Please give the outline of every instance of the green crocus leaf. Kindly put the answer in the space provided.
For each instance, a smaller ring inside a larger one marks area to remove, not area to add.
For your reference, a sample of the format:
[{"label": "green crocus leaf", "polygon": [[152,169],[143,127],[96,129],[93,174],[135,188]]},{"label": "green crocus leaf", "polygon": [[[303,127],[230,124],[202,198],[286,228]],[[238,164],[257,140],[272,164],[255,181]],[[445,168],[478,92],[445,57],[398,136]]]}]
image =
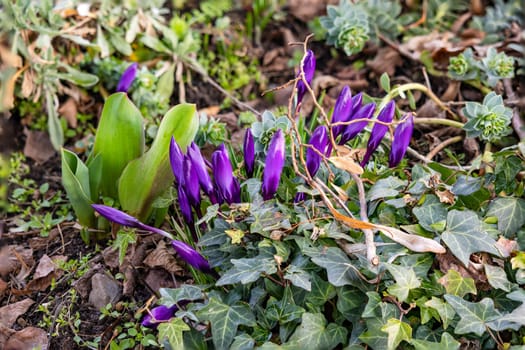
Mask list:
[{"label": "green crocus leaf", "polygon": [[225,304],[213,297],[211,297],[208,304],[198,312],[199,319],[209,320],[211,324],[211,329],[214,347],[219,350],[228,349],[233,340],[236,335],[238,326],[242,324],[253,328],[256,324],[254,315],[248,304],[238,302],[232,306]]},{"label": "green crocus leaf", "polygon": [[486,233],[479,218],[475,212],[466,210],[466,211],[451,210],[447,216],[447,229],[442,235],[442,239],[447,245],[455,256],[466,266],[468,266],[471,253],[482,251],[490,253],[495,255],[499,255],[495,247],[495,240]]},{"label": "green crocus leaf", "polygon": [[[93,150],[87,162],[88,167],[96,166],[101,175],[100,179],[100,195],[107,196],[116,199],[118,193],[117,182],[123,171],[129,162],[143,154],[144,146],[144,142],[143,119],[141,113],[129,99],[125,93],[114,93],[105,102],[95,139]],[[100,157],[100,164],[93,165],[93,160],[96,156]],[[140,188],[137,183],[135,183],[135,188]]]},{"label": "green crocus leaf", "polygon": [[127,212],[141,220],[146,220],[151,211],[152,204],[156,198],[164,192],[173,183],[173,176],[170,165],[169,156],[169,146],[172,135],[184,152],[194,138],[197,131],[199,122],[196,113],[196,106],[192,104],[180,104],[170,109],[163,118],[158,130],[157,135],[150,149],[140,157],[130,162],[124,170],[118,184],[119,199],[123,210]]},{"label": "green crocus leaf", "polygon": [[173,318],[168,322],[164,322],[158,325],[158,337],[160,341],[167,340],[172,349],[179,349],[183,348],[183,331],[189,331],[190,327],[181,319],[177,318]]},{"label": "green crocus leaf", "polygon": [[94,211],[91,205],[90,192],[89,171],[85,164],[72,152],[65,149],[61,149],[62,182],[75,213],[80,223],[85,226],[91,227],[95,227],[95,220]]},{"label": "green crocus leaf", "polygon": [[501,316],[500,312],[495,309],[493,300],[488,298],[483,299],[477,303],[469,302],[459,297],[446,294],[445,299],[455,310],[460,317],[460,319],[455,328],[455,334],[463,334],[472,333],[480,336],[485,333],[489,322],[495,320]]}]

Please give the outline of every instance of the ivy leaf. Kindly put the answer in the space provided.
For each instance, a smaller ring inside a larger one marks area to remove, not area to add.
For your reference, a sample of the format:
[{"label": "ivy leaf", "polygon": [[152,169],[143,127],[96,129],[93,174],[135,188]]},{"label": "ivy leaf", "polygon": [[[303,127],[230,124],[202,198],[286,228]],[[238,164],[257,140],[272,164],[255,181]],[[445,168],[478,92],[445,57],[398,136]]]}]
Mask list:
[{"label": "ivy leaf", "polygon": [[499,255],[495,245],[495,240],[488,235],[483,228],[482,223],[474,211],[463,211],[453,210],[448,213],[447,220],[447,230],[440,236],[450,249],[453,254],[467,267],[472,253],[481,251],[490,253],[495,255]]},{"label": "ivy leaf", "polygon": [[253,349],[255,345],[255,340],[247,334],[244,333],[239,335],[235,337],[233,342],[231,345],[230,350],[244,350]]},{"label": "ivy leaf", "polygon": [[461,343],[454,339],[449,333],[446,332],[442,334],[440,343],[432,342],[424,340],[418,339],[414,339],[410,342],[415,348],[415,350],[456,350],[460,348]]},{"label": "ivy leaf", "polygon": [[178,303],[183,300],[190,301],[198,300],[204,298],[202,290],[198,286],[192,285],[184,284],[177,288],[160,288],[159,292],[161,296],[160,304],[170,307]]},{"label": "ivy leaf", "polygon": [[298,349],[298,348],[307,350],[326,349],[331,349],[335,348],[337,344],[345,343],[347,339],[347,329],[334,323],[331,323],[326,326],[326,320],[323,314],[317,313],[304,313],[302,317],[302,322],[291,336],[287,345],[292,349]]},{"label": "ivy leaf", "polygon": [[447,215],[447,211],[446,207],[442,204],[436,196],[432,195],[427,195],[424,203],[421,207],[417,207],[413,209],[413,213],[418,220],[417,222],[425,229],[432,232],[436,232],[435,224],[446,221]]},{"label": "ivy leaf", "polygon": [[286,270],[285,275],[284,273],[284,278],[290,281],[294,285],[310,292],[312,287],[311,284],[311,277],[309,273],[298,267],[294,265],[290,265]]},{"label": "ivy leaf", "polygon": [[394,197],[398,195],[400,190],[406,186],[407,182],[393,176],[391,176],[385,179],[381,179],[376,182],[369,191],[367,197],[368,201],[373,201],[377,199],[382,199],[388,197]]},{"label": "ivy leaf", "polygon": [[431,307],[437,311],[443,323],[443,327],[445,330],[453,319],[456,313],[454,309],[449,304],[445,302],[441,299],[434,297],[426,302],[425,301],[425,306]]},{"label": "ivy leaf", "polygon": [[337,289],[337,305],[336,303],[337,308],[343,315],[347,315],[350,311],[356,309],[360,307],[366,303],[366,295],[362,292],[352,287],[345,286]]},{"label": "ivy leaf", "polygon": [[211,324],[211,329],[214,346],[218,349],[228,349],[236,334],[239,325],[244,325],[252,327],[256,326],[255,318],[251,309],[247,304],[239,302],[232,306],[225,304],[213,297],[211,297],[207,305],[201,309],[198,313],[199,318],[203,320],[209,320]]},{"label": "ivy leaf", "polygon": [[413,269],[411,268],[390,264],[385,264],[385,265],[396,281],[396,283],[388,287],[388,292],[392,295],[396,296],[401,302],[405,302],[408,297],[410,290],[417,288],[421,285],[421,282],[416,275]]},{"label": "ivy leaf", "polygon": [[158,325],[158,335],[159,343],[164,343],[162,342],[166,339],[169,343],[172,349],[179,349],[183,348],[183,331],[189,331],[190,327],[181,319],[177,318],[173,318],[168,322],[164,322]]},{"label": "ivy leaf", "polygon": [[392,350],[396,349],[399,344],[403,341],[411,342],[410,341],[412,338],[412,329],[410,325],[395,318],[391,318],[381,329],[381,331],[388,333],[387,349]]},{"label": "ivy leaf", "polygon": [[444,297],[447,302],[451,305],[460,317],[460,319],[455,328],[455,334],[462,334],[473,333],[479,336],[486,332],[486,328],[489,322],[495,320],[501,316],[500,312],[495,309],[493,300],[489,298],[485,298],[477,303],[469,302],[457,296],[447,294]]},{"label": "ivy leaf", "polygon": [[277,270],[275,261],[271,258],[254,257],[256,258],[231,259],[231,261],[234,266],[225,273],[216,283],[217,286],[223,286],[223,285],[239,283],[246,284],[256,281],[263,273],[270,275],[276,272]]},{"label": "ivy leaf", "polygon": [[488,211],[486,216],[496,216],[498,219],[498,228],[507,238],[516,233],[525,223],[525,200],[513,197],[506,197],[504,198],[496,198],[489,206]]},{"label": "ivy leaf", "polygon": [[474,279],[467,277],[463,277],[457,270],[449,269],[446,274],[437,281],[445,287],[447,293],[457,296],[462,297],[469,293],[475,294],[476,296],[477,292]]},{"label": "ivy leaf", "polygon": [[487,277],[489,283],[492,287],[503,290],[509,293],[512,287],[512,283],[508,279],[504,269],[497,266],[493,266],[485,263],[485,273]]},{"label": "ivy leaf", "polygon": [[327,270],[328,281],[334,286],[338,287],[346,285],[355,285],[360,279],[357,273],[357,268],[353,266],[347,255],[340,249],[335,247],[330,247],[318,252],[320,254],[310,255],[315,264],[324,268]]}]

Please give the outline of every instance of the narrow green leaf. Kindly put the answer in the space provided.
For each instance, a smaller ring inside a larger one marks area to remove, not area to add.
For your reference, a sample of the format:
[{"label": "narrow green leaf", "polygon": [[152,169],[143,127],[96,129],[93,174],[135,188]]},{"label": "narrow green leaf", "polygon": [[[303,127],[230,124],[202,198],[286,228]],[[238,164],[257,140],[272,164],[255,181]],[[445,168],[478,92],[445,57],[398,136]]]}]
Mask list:
[{"label": "narrow green leaf", "polygon": [[388,320],[387,324],[382,327],[381,331],[388,333],[387,350],[395,350],[399,344],[403,341],[409,342],[412,338],[412,329],[410,325],[397,319],[393,318]]},{"label": "narrow green leaf", "polygon": [[46,95],[46,109],[48,117],[48,130],[51,142],[55,150],[59,150],[62,146],[64,142],[64,135],[61,123],[56,109],[55,102],[55,98],[59,101],[57,96],[49,90],[46,90],[45,97]]},{"label": "narrow green leaf", "polygon": [[163,118],[158,130],[157,135],[150,149],[139,158],[130,162],[123,172],[118,185],[119,200],[124,210],[142,220],[146,220],[151,211],[151,206],[155,199],[167,189],[174,182],[169,160],[169,146],[172,135],[184,152],[186,148],[194,138],[199,125],[195,104],[180,104],[169,110]]},{"label": "narrow green leaf", "polygon": [[498,217],[498,228],[502,233],[504,235],[509,238],[517,232],[525,223],[525,200],[520,198],[510,197],[506,197],[504,198],[497,198],[491,202],[486,216],[494,216]]},{"label": "narrow green leaf", "polygon": [[61,66],[66,69],[65,73],[60,72],[57,74],[60,79],[66,80],[71,82],[78,86],[87,87],[91,87],[99,82],[99,78],[95,75],[91,74],[80,71],[69,66],[65,64]]},{"label": "narrow green leaf", "polygon": [[[118,193],[117,182],[123,171],[130,161],[142,155],[144,148],[144,142],[143,119],[141,113],[129,99],[125,93],[114,93],[105,102],[95,139],[93,150],[88,159],[87,164],[91,168],[91,163],[96,156],[99,156],[101,162],[99,171],[101,172],[100,195],[107,196],[116,199]],[[140,181],[136,178],[135,189],[143,187],[138,185]]]},{"label": "narrow green leaf", "polygon": [[174,79],[175,71],[175,64],[172,64],[167,71],[163,73],[160,77],[157,84],[157,89],[156,93],[159,97],[159,101],[169,101],[173,91],[175,83]]},{"label": "narrow green leaf", "polygon": [[471,254],[477,252],[487,252],[495,255],[499,255],[495,245],[495,240],[488,235],[485,231],[480,220],[475,212],[467,210],[463,211],[453,210],[448,213],[447,220],[447,229],[442,235],[442,239],[447,245],[455,256],[466,266],[468,266]]},{"label": "narrow green leaf", "polygon": [[173,318],[168,322],[164,322],[158,325],[158,335],[159,343],[163,343],[164,340],[168,340],[170,346],[174,349],[183,349],[183,331],[189,331],[190,327],[181,319],[177,318]]},{"label": "narrow green leaf", "polygon": [[384,91],[388,93],[390,90],[390,79],[387,73],[383,73],[380,78],[380,84]]}]

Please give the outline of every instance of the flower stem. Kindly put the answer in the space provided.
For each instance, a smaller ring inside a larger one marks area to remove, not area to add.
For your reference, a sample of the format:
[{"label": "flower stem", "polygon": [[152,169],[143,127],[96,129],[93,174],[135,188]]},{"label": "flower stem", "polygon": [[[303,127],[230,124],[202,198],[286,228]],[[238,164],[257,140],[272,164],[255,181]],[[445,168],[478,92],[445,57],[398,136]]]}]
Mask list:
[{"label": "flower stem", "polygon": [[429,124],[442,125],[454,127],[459,129],[463,128],[464,124],[460,122],[452,120],[439,118],[415,118],[413,123],[420,124]]}]

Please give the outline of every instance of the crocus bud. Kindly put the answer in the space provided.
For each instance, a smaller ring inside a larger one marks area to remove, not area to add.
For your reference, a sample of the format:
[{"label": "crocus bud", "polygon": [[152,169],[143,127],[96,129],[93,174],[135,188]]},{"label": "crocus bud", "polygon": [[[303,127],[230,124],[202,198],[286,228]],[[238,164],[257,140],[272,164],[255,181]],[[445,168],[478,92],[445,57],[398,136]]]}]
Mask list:
[{"label": "crocus bud", "polygon": [[132,84],[135,79],[136,75],[137,75],[138,65],[137,63],[133,63],[124,71],[118,83],[116,90],[116,92],[123,92],[127,93]]},{"label": "crocus bud", "polygon": [[[308,50],[301,62],[305,76],[305,80],[310,84],[313,78],[315,71],[316,65],[316,61],[315,56],[312,50]],[[297,83],[297,103],[299,105],[307,91],[307,88],[301,78]]]},{"label": "crocus bud", "polygon": [[183,161],[184,183],[184,189],[187,195],[189,202],[193,208],[199,208],[201,200],[200,191],[199,179],[194,165],[190,158],[186,155]]},{"label": "crocus bud", "polygon": [[297,192],[294,198],[294,203],[298,203],[306,200],[306,193],[302,192]]},{"label": "crocus bud", "polygon": [[173,137],[171,139],[169,153],[171,168],[176,180],[179,185],[184,185],[183,164],[184,159],[184,155],[180,147]]},{"label": "crocus bud", "polygon": [[409,144],[413,131],[414,125],[413,114],[409,113],[406,120],[401,124],[398,125],[395,130],[392,143],[391,152],[389,158],[389,167],[394,167],[398,165],[405,154]]},{"label": "crocus bud", "polygon": [[361,108],[362,104],[362,94],[361,92],[356,95],[352,97],[352,108],[354,112],[358,111]]},{"label": "crocus bud", "polygon": [[197,175],[200,185],[204,191],[208,196],[214,196],[214,187],[208,172],[206,165],[199,148],[193,141],[187,151],[187,155],[191,161]]},{"label": "crocus bud", "polygon": [[178,197],[179,205],[181,212],[182,215],[184,219],[189,226],[193,224],[193,216],[191,206],[185,191],[184,190],[183,186],[179,185],[178,188]]},{"label": "crocus bud", "polygon": [[198,252],[193,248],[187,244],[181,241],[173,240],[172,245],[179,256],[183,260],[196,269],[205,272],[210,272],[212,271],[207,260]]},{"label": "crocus bud", "polygon": [[225,148],[224,144],[221,144],[217,150],[212,155],[212,163],[214,178],[220,198],[229,204],[234,203],[240,203],[240,186],[238,180],[233,175],[233,171],[227,150]]},{"label": "crocus bud", "polygon": [[[327,129],[324,125],[319,125],[313,132],[309,141],[309,144],[319,151],[322,155],[326,154],[327,149],[329,145],[329,141]],[[306,163],[307,169],[309,173],[312,177],[316,174],[320,166],[321,159],[321,155],[311,148],[307,148],[306,155]]]},{"label": "crocus bud", "polygon": [[99,213],[102,216],[108,220],[124,226],[135,228],[140,228],[143,224],[136,218],[130,215],[119,210],[105,205],[99,204],[92,204],[93,209]]},{"label": "crocus bud", "polygon": [[[366,152],[360,165],[363,166],[368,162],[370,158],[372,153],[376,150],[385,134],[388,130],[388,126],[376,122],[372,129],[368,143]],[[386,105],[379,113],[377,120],[381,121],[385,123],[390,123],[393,118],[395,110],[395,102],[392,100],[386,104]]]},{"label": "crocus bud", "polygon": [[141,323],[145,327],[152,328],[156,328],[159,323],[165,322],[170,320],[178,309],[176,305],[169,307],[161,305],[150,310],[149,313],[144,316]]},{"label": "crocus bud", "polygon": [[[351,118],[353,110],[353,104],[351,92],[350,88],[347,86],[345,86],[340,93],[337,99],[332,116],[332,123],[345,122]],[[334,138],[337,138],[343,130],[345,126],[343,125],[336,125],[332,127],[332,133]]]},{"label": "crocus bud", "polygon": [[283,133],[280,128],[273,136],[268,148],[262,180],[262,195],[264,200],[271,199],[277,191],[279,184],[281,175],[285,160],[285,141]]},{"label": "crocus bud", "polygon": [[243,147],[244,159],[244,163],[246,170],[246,175],[250,178],[253,174],[255,162],[255,148],[253,136],[251,129],[247,129],[245,135]]},{"label": "crocus bud", "polygon": [[340,145],[344,144],[358,135],[366,126],[369,122],[369,120],[372,116],[375,109],[375,103],[369,103],[358,110],[354,114],[350,120],[351,121],[362,119],[364,121],[357,121],[350,124],[346,125],[339,140]]}]

